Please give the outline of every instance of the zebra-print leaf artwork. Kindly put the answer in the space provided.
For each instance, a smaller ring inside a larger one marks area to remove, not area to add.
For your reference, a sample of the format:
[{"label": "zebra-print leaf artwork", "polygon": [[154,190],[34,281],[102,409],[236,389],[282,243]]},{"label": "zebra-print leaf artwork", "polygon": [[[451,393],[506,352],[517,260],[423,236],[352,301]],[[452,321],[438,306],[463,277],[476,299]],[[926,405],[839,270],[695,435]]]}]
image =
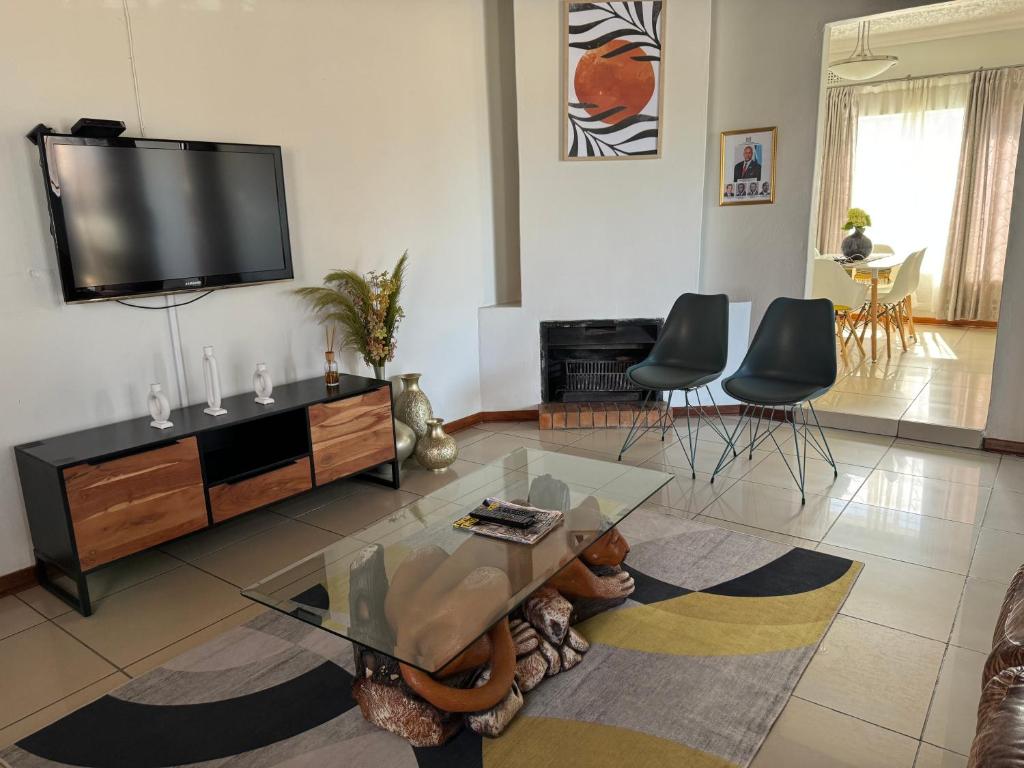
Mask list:
[{"label": "zebra-print leaf artwork", "polygon": [[656,157],[660,152],[660,97],[664,20],[664,0],[641,0],[637,2],[566,2],[566,76],[564,86],[566,110],[563,155],[566,159],[634,157]]}]

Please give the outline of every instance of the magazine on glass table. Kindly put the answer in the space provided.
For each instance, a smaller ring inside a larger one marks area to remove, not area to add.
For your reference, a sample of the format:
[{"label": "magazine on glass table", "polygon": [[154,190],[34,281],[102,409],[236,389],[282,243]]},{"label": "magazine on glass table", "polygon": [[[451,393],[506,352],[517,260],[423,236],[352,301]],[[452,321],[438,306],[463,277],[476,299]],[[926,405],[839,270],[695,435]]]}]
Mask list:
[{"label": "magazine on glass table", "polygon": [[[476,509],[453,523],[453,527],[489,537],[525,544],[534,544],[560,523],[563,517],[562,512],[516,504],[493,498],[486,498]],[[480,519],[473,514],[483,514],[497,518],[507,515],[516,525]]]}]

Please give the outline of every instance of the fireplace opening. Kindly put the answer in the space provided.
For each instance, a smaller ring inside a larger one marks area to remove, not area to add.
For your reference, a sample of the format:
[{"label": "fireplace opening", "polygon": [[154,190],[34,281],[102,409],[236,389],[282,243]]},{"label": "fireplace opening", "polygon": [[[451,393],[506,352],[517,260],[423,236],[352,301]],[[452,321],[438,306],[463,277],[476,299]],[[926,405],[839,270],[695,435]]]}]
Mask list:
[{"label": "fireplace opening", "polygon": [[628,367],[645,359],[657,340],[663,323],[662,319],[546,321],[540,323],[541,345],[541,377],[542,399],[544,403],[636,402],[643,399],[645,392],[631,383],[625,375]]}]

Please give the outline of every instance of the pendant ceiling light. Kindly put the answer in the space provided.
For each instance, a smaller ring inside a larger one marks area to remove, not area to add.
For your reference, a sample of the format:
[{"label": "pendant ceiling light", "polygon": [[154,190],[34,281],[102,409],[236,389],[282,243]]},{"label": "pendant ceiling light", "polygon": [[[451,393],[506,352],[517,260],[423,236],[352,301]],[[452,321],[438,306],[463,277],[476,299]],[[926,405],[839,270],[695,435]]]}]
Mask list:
[{"label": "pendant ceiling light", "polygon": [[845,80],[862,81],[876,77],[887,71],[898,62],[898,57],[892,56],[876,55],[872,53],[869,43],[870,29],[870,22],[861,22],[858,27],[858,32],[856,48],[850,57],[834,63],[829,66],[829,71],[837,77]]}]

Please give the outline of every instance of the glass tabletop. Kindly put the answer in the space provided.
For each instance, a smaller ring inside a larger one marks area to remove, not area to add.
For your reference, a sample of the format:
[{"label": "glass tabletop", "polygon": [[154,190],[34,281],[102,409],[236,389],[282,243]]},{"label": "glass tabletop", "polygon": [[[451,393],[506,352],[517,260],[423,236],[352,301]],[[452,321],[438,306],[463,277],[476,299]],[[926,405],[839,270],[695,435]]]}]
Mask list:
[{"label": "glass tabletop", "polygon": [[[565,454],[521,448],[448,484],[384,519],[266,578],[242,592],[247,597],[429,673],[439,671],[597,539],[611,529],[674,477],[662,472]],[[534,545],[509,542],[454,528],[452,523],[472,511],[486,496],[563,512],[562,521]],[[330,503],[344,510],[345,498]]]}]

